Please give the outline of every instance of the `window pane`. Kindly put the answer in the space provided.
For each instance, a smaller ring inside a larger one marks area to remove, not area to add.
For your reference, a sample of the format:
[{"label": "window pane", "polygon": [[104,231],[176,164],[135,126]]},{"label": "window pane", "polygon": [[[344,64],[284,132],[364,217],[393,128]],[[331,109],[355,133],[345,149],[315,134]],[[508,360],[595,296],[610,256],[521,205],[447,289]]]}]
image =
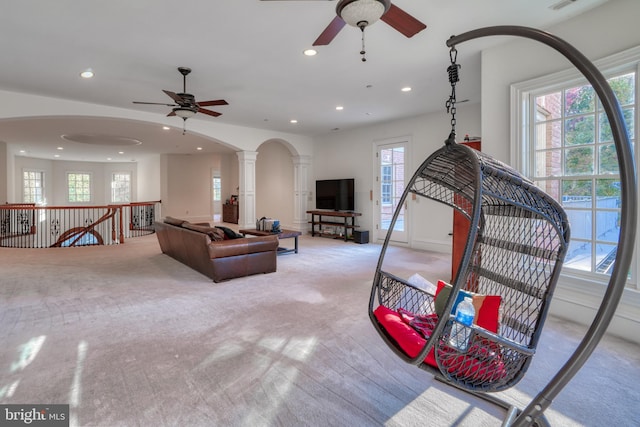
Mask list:
[{"label": "window pane", "polygon": [[578,148],[567,149],[565,152],[565,175],[589,175],[593,174],[594,168],[594,151],[593,147],[580,147]]},{"label": "window pane", "polygon": [[560,92],[556,92],[551,94],[535,97],[536,113],[537,111],[536,118],[537,117],[536,121],[542,120],[546,120],[557,119],[561,117],[561,108],[562,104]]},{"label": "window pane", "polygon": [[595,93],[593,89],[590,85],[580,86],[565,90],[565,115],[573,115],[593,112],[595,108]]},{"label": "window pane", "polygon": [[[590,240],[592,239],[592,233],[593,219],[591,210],[568,210],[566,212],[571,228],[571,238]],[[573,203],[568,204],[572,205]]]},{"label": "window pane", "polygon": [[[592,180],[562,180],[562,187],[563,195],[562,202],[563,206],[568,207],[591,207],[592,195]],[[582,203],[579,205],[575,204],[571,206],[567,203],[576,203],[578,202]]]},{"label": "window pane", "polygon": [[[390,204],[392,195],[392,165],[383,165],[381,168],[381,198],[383,204]],[[382,151],[388,151],[387,149]]]},{"label": "window pane", "polygon": [[[599,115],[599,125],[600,129],[599,136],[599,142],[606,142],[613,141],[613,137],[610,125],[607,115],[603,113]],[[628,135],[631,137],[634,135],[635,121],[635,108],[626,108],[622,110],[623,114],[623,120],[624,120]]]},{"label": "window pane", "polygon": [[67,173],[68,191],[68,202],[91,202],[90,185],[90,174],[76,173]]},{"label": "window pane", "polygon": [[617,173],[619,172],[617,160],[617,155],[616,150],[614,144],[607,144],[599,147],[599,159],[598,172],[601,174],[606,174]]},{"label": "window pane", "polygon": [[40,171],[23,171],[23,203],[44,203],[44,196],[43,192],[44,172]]},{"label": "window pane", "polygon": [[592,115],[568,119],[565,123],[565,145],[575,145],[592,144],[595,140],[595,117]]},{"label": "window pane", "polygon": [[131,192],[130,177],[130,173],[123,172],[121,173],[113,173],[112,175],[111,190],[112,188],[111,201],[114,203],[129,203],[131,198],[130,196]]},{"label": "window pane", "polygon": [[620,211],[598,211],[596,215],[596,230],[597,240],[610,242],[614,243],[618,241],[620,229]]},{"label": "window pane", "polygon": [[554,121],[550,122],[539,123],[535,127],[535,146],[536,150],[539,150],[551,148],[560,148],[562,144],[562,121]]},{"label": "window pane", "polygon": [[565,261],[565,266],[567,267],[585,271],[591,271],[592,248],[592,244],[589,242],[577,240],[571,240],[569,246],[568,252]]},{"label": "window pane", "polygon": [[633,104],[635,101],[635,73],[630,73],[625,75],[609,79],[608,82],[614,92],[619,103],[623,106]]},{"label": "window pane", "polygon": [[596,272],[606,274],[610,274],[615,262],[615,252],[617,248],[617,244],[596,244]]},{"label": "window pane", "polygon": [[535,177],[543,177],[560,176],[562,172],[561,150],[551,150],[547,151],[543,151],[536,153],[535,162]]},{"label": "window pane", "polygon": [[596,207],[608,209],[618,209],[621,205],[621,185],[619,179],[598,179],[596,182]]}]

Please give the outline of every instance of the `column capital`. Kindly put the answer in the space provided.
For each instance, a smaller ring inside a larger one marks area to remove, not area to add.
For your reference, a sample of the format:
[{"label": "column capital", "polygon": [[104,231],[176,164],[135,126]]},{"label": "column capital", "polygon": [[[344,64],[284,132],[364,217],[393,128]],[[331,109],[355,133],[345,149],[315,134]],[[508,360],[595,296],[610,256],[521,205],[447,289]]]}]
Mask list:
[{"label": "column capital", "polygon": [[312,157],[308,155],[292,155],[292,160],[294,165],[310,165]]},{"label": "column capital", "polygon": [[238,158],[241,162],[244,161],[255,161],[257,158],[258,152],[256,151],[237,151],[236,154]]}]

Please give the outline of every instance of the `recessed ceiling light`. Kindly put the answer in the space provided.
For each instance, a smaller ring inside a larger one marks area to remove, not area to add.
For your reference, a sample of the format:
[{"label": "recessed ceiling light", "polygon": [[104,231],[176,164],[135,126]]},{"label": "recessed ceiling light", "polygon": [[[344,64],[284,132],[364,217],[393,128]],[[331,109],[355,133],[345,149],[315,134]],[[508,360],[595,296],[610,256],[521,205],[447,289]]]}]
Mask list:
[{"label": "recessed ceiling light", "polygon": [[170,130],[170,127],[168,126],[163,126],[163,128],[161,129],[166,130]]},{"label": "recessed ceiling light", "polygon": [[318,52],[314,49],[307,49],[303,51],[303,52],[305,56],[315,56],[317,53]]},{"label": "recessed ceiling light", "polygon": [[80,75],[82,78],[89,79],[93,77],[94,77],[94,72],[90,69],[88,69],[80,73]]},{"label": "recessed ceiling light", "polygon": [[119,151],[119,152],[117,153],[121,155],[125,153],[123,151]]},{"label": "recessed ceiling light", "polygon": [[200,151],[204,148],[200,147],[195,148],[199,151]]},{"label": "recessed ceiling light", "polygon": [[57,154],[54,155],[55,158],[59,158],[61,156]]},{"label": "recessed ceiling light", "polygon": [[23,150],[18,151],[21,153],[25,153],[27,151]]},{"label": "recessed ceiling light", "polygon": [[293,119],[289,121],[291,122],[290,123],[294,124],[298,123],[298,120],[294,119]]},{"label": "recessed ceiling light", "polygon": [[336,110],[340,111],[344,109],[344,107],[342,106],[336,106]]},{"label": "recessed ceiling light", "polygon": [[409,92],[413,89],[410,87],[404,87],[400,90],[402,91],[405,92]]},{"label": "recessed ceiling light", "polygon": [[107,159],[108,161],[112,160],[109,156]]},{"label": "recessed ceiling light", "polygon": [[64,150],[64,148],[60,146],[56,148],[58,149],[56,150]]}]

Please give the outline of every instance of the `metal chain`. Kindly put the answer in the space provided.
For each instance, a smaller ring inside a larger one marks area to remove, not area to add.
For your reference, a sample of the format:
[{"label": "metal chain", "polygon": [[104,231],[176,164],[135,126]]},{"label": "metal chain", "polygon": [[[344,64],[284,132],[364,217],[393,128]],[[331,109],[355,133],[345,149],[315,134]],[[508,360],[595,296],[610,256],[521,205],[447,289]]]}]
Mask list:
[{"label": "metal chain", "polygon": [[447,72],[449,77],[449,81],[451,85],[451,93],[449,98],[446,102],[446,106],[447,112],[451,114],[451,132],[450,139],[451,137],[455,138],[456,116],[456,96],[455,87],[457,82],[459,81],[458,70],[461,66],[458,64],[456,64],[457,56],[457,51],[454,46],[450,50],[450,57],[451,65],[447,68]]}]

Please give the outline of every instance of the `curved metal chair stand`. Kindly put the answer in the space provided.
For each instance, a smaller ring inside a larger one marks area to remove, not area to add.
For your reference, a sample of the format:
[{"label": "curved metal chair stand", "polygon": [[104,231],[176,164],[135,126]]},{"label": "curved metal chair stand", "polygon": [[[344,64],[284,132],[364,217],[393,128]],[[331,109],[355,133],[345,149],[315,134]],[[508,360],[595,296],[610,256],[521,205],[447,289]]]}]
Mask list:
[{"label": "curved metal chair stand", "polygon": [[[446,42],[449,47],[480,37],[495,35],[514,35],[537,40],[557,50],[582,72],[599,96],[610,123],[618,158],[621,186],[621,227],[615,263],[605,295],[592,324],[575,352],[541,392],[522,410],[486,393],[505,390],[521,380],[532,360],[567,249],[570,234],[566,215],[559,204],[512,168],[468,147],[456,144],[454,131],[442,147],[426,159],[413,175],[398,204],[402,205],[410,194],[428,198],[450,206],[468,219],[470,227],[463,256],[443,307],[436,314],[436,305],[443,305],[433,292],[428,292],[384,270],[384,260],[391,234],[387,234],[377,266],[369,303],[369,317],[384,341],[402,359],[433,373],[439,379],[498,405],[508,410],[503,426],[548,425],[544,413],[558,394],[585,363],[603,336],[614,314],[623,292],[635,242],[637,210],[635,175],[631,148],[620,107],[606,79],[588,59],[566,42],[548,33],[527,27],[498,26],[478,29],[451,38]],[[499,320],[492,319],[488,308],[482,324],[474,324],[470,329],[469,347],[462,352],[449,345],[454,317],[451,313],[460,290],[482,298],[499,298]],[[393,230],[400,211],[396,209],[389,228]]]}]

